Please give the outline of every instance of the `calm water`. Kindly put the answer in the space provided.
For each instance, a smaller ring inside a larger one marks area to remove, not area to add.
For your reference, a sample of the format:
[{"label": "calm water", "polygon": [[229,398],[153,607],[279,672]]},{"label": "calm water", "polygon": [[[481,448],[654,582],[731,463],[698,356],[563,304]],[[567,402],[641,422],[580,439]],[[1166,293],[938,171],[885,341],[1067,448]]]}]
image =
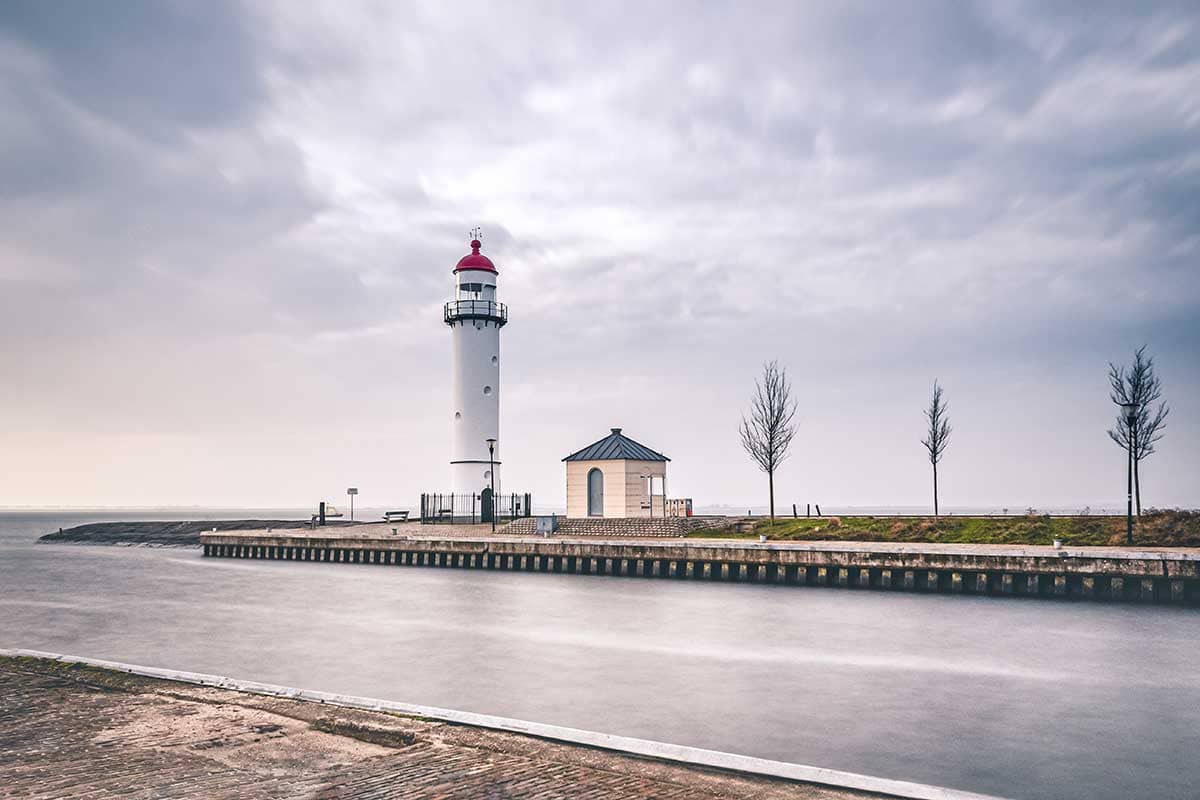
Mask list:
[{"label": "calm water", "polygon": [[1200,774],[1200,612],[1190,609],[1132,607],[551,575],[203,559],[198,550],[32,544],[37,535],[87,519],[172,518],[172,514],[121,514],[0,514],[0,646],[42,649],[495,714],[1023,798],[1196,798]]}]

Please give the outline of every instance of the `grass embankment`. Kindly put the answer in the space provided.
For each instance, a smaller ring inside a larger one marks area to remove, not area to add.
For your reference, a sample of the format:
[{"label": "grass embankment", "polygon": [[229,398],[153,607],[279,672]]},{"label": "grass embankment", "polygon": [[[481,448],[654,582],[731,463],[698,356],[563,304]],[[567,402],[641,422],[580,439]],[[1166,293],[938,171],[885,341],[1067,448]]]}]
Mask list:
[{"label": "grass embankment", "polygon": [[[754,518],[752,531],[738,530],[736,525],[725,529],[698,531],[692,535],[701,538],[754,538],[763,533],[773,540],[824,541],[838,540],[855,541],[1049,545],[1057,537],[1070,546],[1119,546],[1125,543],[1126,517],[1028,515],[1016,517],[985,517],[945,516],[938,518],[861,517],[777,518],[773,527],[769,519]],[[1200,546],[1200,510],[1149,510],[1135,521],[1134,546]]]}]

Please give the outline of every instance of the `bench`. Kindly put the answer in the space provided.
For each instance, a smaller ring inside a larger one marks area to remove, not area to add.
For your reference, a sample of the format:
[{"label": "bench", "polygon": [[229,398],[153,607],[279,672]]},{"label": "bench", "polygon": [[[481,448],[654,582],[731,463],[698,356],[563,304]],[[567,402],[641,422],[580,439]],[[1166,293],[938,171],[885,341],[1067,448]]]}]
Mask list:
[{"label": "bench", "polygon": [[403,511],[388,511],[384,513],[384,522],[407,522],[410,511],[405,510]]}]

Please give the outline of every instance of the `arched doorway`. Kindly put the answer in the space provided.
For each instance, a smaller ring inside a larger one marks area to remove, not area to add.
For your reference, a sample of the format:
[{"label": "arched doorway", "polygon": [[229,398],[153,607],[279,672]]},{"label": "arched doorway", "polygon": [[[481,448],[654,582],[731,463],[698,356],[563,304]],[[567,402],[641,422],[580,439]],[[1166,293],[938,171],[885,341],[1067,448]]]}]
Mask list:
[{"label": "arched doorway", "polygon": [[481,522],[486,523],[492,522],[494,517],[494,498],[492,490],[486,487],[482,490],[481,497]]},{"label": "arched doorway", "polygon": [[587,481],[588,495],[587,508],[588,516],[592,516],[599,517],[603,516],[603,472],[598,468],[593,468],[588,472]]}]

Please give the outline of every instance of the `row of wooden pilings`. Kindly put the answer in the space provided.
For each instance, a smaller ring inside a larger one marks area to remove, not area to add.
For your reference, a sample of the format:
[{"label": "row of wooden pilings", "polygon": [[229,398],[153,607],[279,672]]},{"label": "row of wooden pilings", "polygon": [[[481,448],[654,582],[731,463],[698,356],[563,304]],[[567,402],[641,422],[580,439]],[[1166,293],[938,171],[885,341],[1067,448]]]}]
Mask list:
[{"label": "row of wooden pilings", "polygon": [[468,553],[428,550],[377,549],[241,544],[204,544],[203,550],[206,557],[245,558],[313,562],[520,571],[590,575],[663,578],[944,593],[1185,604],[1200,604],[1200,585],[1195,581],[1157,577],[1131,577],[1111,575],[1040,574],[934,569],[897,569],[827,565],[794,565],[674,559],[627,558],[532,554]]}]

